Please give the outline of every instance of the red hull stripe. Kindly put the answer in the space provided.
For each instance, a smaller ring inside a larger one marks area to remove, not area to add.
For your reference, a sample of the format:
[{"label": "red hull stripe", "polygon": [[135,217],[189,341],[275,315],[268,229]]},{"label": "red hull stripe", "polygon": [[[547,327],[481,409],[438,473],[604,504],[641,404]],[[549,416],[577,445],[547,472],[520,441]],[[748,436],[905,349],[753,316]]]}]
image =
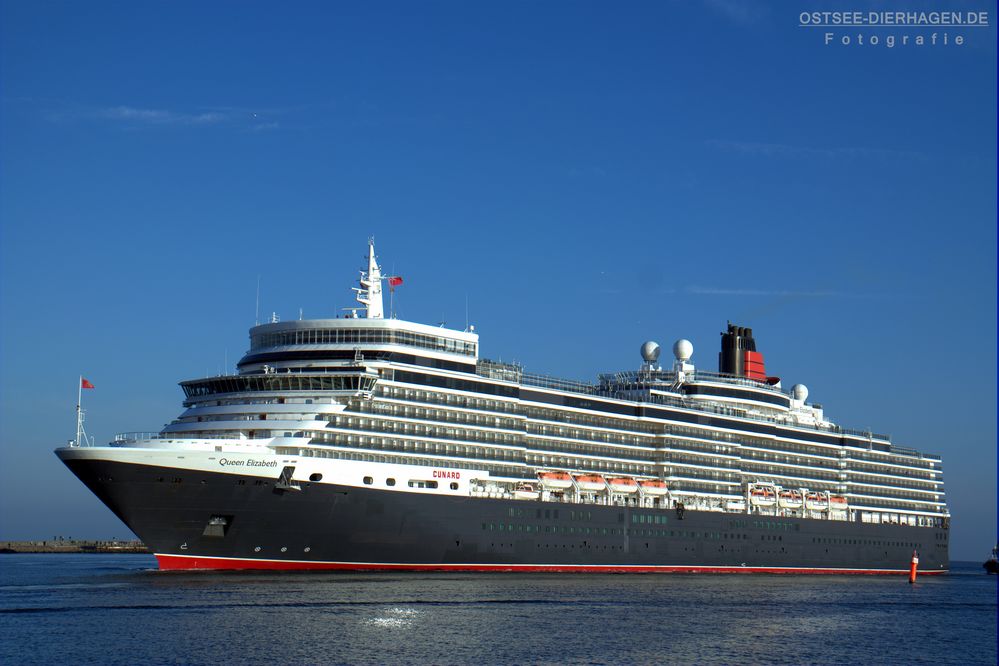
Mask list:
[{"label": "red hull stripe", "polygon": [[[758,573],[783,574],[897,575],[909,574],[909,569],[808,568],[804,567],[751,567],[676,565],[564,565],[542,564],[434,564],[335,562],[230,558],[161,554],[156,554],[160,570],[302,570],[399,571],[530,572],[565,573],[728,573],[747,574]],[[944,574],[946,570],[920,570],[921,575]]]}]

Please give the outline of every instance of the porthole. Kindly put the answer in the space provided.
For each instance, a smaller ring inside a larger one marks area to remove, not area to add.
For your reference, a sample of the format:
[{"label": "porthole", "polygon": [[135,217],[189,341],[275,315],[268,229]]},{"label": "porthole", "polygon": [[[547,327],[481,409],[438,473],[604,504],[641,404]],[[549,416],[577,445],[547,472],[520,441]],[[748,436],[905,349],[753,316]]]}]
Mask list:
[{"label": "porthole", "polygon": [[261,551],[261,547],[260,546],[256,546],[254,549],[254,552],[259,552]]},{"label": "porthole", "polygon": [[450,485],[451,490],[458,490],[459,486],[460,485],[456,482],[451,482]]},{"label": "porthole", "polygon": [[373,478],[369,476],[367,476],[363,478],[363,483],[367,485],[371,485],[373,482]]},{"label": "porthole", "polygon": [[394,478],[387,478],[386,481],[386,485],[391,487],[396,485],[396,481]]},{"label": "porthole", "polygon": [[281,547],[280,552],[285,553],[283,552],[287,552],[287,547]]},{"label": "porthole", "polygon": [[310,475],[310,481],[314,482],[318,482],[322,480],[323,476],[321,473],[314,473]]},{"label": "porthole", "polygon": [[311,551],[311,547],[305,547],[304,550],[305,553],[307,553]]}]

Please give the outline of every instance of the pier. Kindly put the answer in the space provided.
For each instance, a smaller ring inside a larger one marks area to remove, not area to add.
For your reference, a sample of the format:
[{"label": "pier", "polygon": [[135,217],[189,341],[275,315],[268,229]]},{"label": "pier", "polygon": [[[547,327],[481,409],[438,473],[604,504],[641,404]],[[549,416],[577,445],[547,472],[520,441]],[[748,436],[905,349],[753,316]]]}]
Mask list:
[{"label": "pier", "polygon": [[151,551],[139,540],[84,540],[57,538],[50,540],[16,541],[0,541],[0,554],[37,553],[97,553],[104,554],[113,553],[136,554],[147,554]]}]

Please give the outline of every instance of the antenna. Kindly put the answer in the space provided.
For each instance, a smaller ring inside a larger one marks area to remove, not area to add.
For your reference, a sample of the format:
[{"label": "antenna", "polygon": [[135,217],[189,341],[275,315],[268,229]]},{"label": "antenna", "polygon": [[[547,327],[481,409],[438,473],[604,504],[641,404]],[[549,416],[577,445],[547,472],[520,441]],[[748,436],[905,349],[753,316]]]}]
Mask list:
[{"label": "antenna", "polygon": [[467,333],[469,326],[468,303],[468,293],[466,290],[465,297],[465,330]]},{"label": "antenna", "polygon": [[259,324],[259,310],[260,280],[260,276],[259,273],[257,277],[256,296],[255,319],[255,326]]},{"label": "antenna", "polygon": [[82,408],[82,396],[83,378],[80,374],[78,381],[78,399],[76,407],[77,423],[75,446],[79,447],[80,445],[81,435],[85,436],[83,424],[84,420],[84,411]]}]

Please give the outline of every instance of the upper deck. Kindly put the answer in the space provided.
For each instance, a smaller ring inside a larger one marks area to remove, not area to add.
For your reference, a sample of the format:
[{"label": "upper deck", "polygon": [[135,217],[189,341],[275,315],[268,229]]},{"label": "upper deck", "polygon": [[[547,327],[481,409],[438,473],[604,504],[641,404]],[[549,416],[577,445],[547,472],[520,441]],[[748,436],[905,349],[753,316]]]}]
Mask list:
[{"label": "upper deck", "polygon": [[808,389],[799,384],[788,391],[782,387],[779,378],[766,375],[762,354],[757,351],[751,329],[730,324],[723,334],[718,373],[699,369],[690,362],[694,346],[682,339],[673,346],[675,362],[665,369],[658,365],[659,345],[649,341],[642,346],[643,363],[641,369],[603,374],[594,382],[582,382],[527,372],[519,365],[479,359],[479,336],[473,330],[461,331],[385,317],[382,300],[381,284],[401,285],[401,278],[382,275],[370,245],[367,271],[362,271],[356,299],[362,307],[341,318],[273,322],[254,326],[250,331],[250,348],[238,364],[239,375],[182,382],[188,400],[196,400],[228,394],[271,394],[275,392],[331,391],[345,397],[353,394],[370,396],[376,383],[387,380],[504,396],[529,403],[544,403],[594,411],[695,423],[715,428],[799,437],[822,442],[939,460],[939,458],[891,445],[888,435],[839,427],[825,418],[821,405],[806,402]]},{"label": "upper deck", "polygon": [[343,318],[336,319],[303,320],[259,325],[250,329],[250,349],[238,364],[241,372],[259,370],[255,365],[271,362],[319,360],[337,357],[323,352],[343,350],[360,352],[376,350],[410,353],[474,366],[478,353],[478,335],[473,332],[463,332],[393,319]]}]

